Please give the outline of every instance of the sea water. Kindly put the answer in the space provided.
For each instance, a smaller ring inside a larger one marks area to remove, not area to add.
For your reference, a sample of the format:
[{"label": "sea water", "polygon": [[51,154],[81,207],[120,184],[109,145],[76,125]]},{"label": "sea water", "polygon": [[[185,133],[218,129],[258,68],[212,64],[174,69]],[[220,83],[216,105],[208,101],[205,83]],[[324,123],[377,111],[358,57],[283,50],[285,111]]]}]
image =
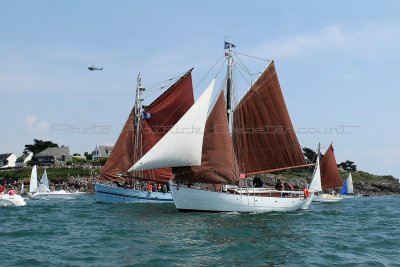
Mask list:
[{"label": "sea water", "polygon": [[94,202],[94,196],[87,196],[74,200],[27,200],[28,205],[24,207],[0,207],[1,216],[0,231],[1,257],[0,266],[400,266],[400,198],[396,196],[378,197],[365,197],[346,199],[339,203],[313,203],[307,211],[261,214],[178,212],[172,204],[102,204]]}]

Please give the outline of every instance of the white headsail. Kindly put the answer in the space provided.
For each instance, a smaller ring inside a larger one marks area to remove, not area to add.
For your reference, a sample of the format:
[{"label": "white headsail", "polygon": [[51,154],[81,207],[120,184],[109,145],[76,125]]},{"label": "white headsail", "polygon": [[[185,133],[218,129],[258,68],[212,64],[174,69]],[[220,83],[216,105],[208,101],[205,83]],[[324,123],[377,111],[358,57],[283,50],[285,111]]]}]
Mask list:
[{"label": "white headsail", "polygon": [[193,105],[170,130],[170,131],[166,133],[162,139],[155,145],[138,161],[128,170],[129,172],[134,171],[169,167],[188,166],[199,166],[201,163],[202,149],[205,125],[212,94],[215,83],[215,79],[213,79],[211,83],[199,98]]},{"label": "white headsail", "polygon": [[322,190],[321,179],[320,166],[319,155],[317,156],[317,160],[316,162],[314,175],[310,184],[309,189],[315,192],[321,192]]},{"label": "white headsail", "polygon": [[45,169],[43,174],[41,178],[41,184],[44,184],[42,185],[46,188],[45,189],[49,190],[49,181],[47,175],[46,169]]},{"label": "white headsail", "polygon": [[349,194],[353,194],[354,192],[352,177],[351,173],[350,172],[347,178],[347,193]]},{"label": "white headsail", "polygon": [[32,169],[30,181],[30,187],[29,192],[32,193],[36,191],[37,189],[38,184],[37,181],[37,167],[35,164],[34,167]]}]

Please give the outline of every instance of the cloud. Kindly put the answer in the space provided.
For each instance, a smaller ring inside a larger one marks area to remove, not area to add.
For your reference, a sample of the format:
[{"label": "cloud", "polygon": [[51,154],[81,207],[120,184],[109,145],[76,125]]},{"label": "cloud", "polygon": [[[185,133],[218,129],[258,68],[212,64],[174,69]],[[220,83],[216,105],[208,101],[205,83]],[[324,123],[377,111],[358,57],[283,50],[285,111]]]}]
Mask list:
[{"label": "cloud", "polygon": [[319,55],[323,51],[328,55],[336,52],[340,52],[341,57],[353,57],[366,60],[371,59],[375,60],[384,57],[398,56],[397,50],[400,42],[400,25],[396,24],[369,22],[355,26],[331,25],[314,32],[311,32],[289,36],[276,40],[267,42],[254,49],[253,54],[271,55],[275,58],[280,58],[307,57],[315,55]]},{"label": "cloud", "polygon": [[36,116],[32,115],[27,115],[25,118],[26,125],[29,131],[29,132],[34,133],[40,132],[45,130],[49,128],[50,126],[50,124],[46,121],[42,120],[38,120],[38,119]]}]

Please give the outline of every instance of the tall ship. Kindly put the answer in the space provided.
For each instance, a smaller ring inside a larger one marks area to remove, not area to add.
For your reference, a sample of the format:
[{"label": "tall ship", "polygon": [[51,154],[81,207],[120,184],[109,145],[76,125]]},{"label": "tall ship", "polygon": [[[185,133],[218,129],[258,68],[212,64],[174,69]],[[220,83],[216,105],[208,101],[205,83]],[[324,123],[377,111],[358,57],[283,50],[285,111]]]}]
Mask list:
[{"label": "tall ship", "polygon": [[290,211],[308,208],[314,196],[306,191],[278,190],[252,186],[248,176],[310,166],[306,162],[291,122],[278,79],[274,62],[270,61],[268,66],[239,102],[236,106],[232,98],[234,81],[233,70],[235,65],[233,44],[225,41],[225,55],[227,63],[227,72],[223,84],[214,101],[210,101],[215,85],[215,78],[192,107],[172,129],[197,129],[189,134],[178,130],[175,134],[167,134],[129,169],[135,171],[171,167],[175,176],[169,181],[176,208],[183,211],[240,212],[253,212]]},{"label": "tall ship", "polygon": [[[100,174],[99,181],[95,187],[96,201],[107,203],[133,203],[137,202],[154,203],[170,203],[173,201],[168,182],[172,176],[171,168],[153,168],[145,170],[131,171],[127,170],[155,145],[160,141],[160,140],[194,103],[191,69],[181,76],[177,78],[168,80],[169,88],[151,103],[147,106],[142,103],[145,93],[153,94],[157,91],[153,88],[149,89],[142,87],[141,77],[139,73],[137,78],[136,95],[136,101],[110,155]],[[156,88],[162,87],[160,82]]]}]

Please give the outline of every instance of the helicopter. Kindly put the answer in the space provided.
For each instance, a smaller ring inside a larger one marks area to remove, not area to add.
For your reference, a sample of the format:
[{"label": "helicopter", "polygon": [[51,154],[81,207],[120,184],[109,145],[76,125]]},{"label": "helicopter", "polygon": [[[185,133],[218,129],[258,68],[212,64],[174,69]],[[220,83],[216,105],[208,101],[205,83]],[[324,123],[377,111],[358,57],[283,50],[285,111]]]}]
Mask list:
[{"label": "helicopter", "polygon": [[87,68],[89,69],[87,70],[92,71],[98,70],[102,71],[103,70],[103,66],[102,68],[97,68],[93,65]]}]

